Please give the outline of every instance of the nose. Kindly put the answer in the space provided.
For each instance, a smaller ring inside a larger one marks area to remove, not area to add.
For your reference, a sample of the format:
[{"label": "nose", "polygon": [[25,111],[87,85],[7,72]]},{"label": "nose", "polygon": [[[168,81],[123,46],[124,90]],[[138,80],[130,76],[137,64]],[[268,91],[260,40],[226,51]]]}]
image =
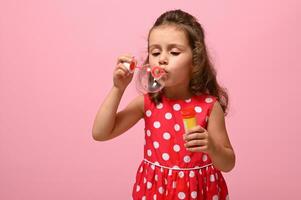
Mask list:
[{"label": "nose", "polygon": [[161,53],[159,59],[159,65],[167,65],[168,64],[168,60],[167,56],[163,53]]}]

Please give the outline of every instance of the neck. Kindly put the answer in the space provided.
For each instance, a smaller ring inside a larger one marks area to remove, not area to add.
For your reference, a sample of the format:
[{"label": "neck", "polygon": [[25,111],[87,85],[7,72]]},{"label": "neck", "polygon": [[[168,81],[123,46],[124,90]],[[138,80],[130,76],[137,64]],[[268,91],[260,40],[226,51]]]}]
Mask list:
[{"label": "neck", "polygon": [[187,99],[191,97],[193,95],[190,90],[188,86],[184,87],[178,86],[176,87],[168,87],[164,88],[163,93],[164,91],[164,96],[168,97],[166,98],[175,99]]}]

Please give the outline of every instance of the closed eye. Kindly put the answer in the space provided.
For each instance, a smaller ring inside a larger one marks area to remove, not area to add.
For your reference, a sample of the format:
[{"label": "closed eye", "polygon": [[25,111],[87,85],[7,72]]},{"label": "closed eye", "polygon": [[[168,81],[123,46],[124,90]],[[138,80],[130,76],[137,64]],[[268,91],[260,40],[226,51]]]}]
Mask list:
[{"label": "closed eye", "polygon": [[153,56],[157,56],[161,53],[157,52],[155,53],[150,54]]},{"label": "closed eye", "polygon": [[180,52],[171,52],[172,55],[176,56],[180,54]]}]

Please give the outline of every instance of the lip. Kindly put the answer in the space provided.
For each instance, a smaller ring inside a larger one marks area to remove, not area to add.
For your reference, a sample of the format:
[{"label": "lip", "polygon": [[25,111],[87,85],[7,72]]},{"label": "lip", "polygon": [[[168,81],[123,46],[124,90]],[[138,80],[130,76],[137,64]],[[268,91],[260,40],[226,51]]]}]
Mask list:
[{"label": "lip", "polygon": [[165,76],[163,75],[167,73],[166,72],[162,67],[158,66],[153,66],[151,69],[151,73],[154,78],[158,78],[158,79],[163,76]]}]

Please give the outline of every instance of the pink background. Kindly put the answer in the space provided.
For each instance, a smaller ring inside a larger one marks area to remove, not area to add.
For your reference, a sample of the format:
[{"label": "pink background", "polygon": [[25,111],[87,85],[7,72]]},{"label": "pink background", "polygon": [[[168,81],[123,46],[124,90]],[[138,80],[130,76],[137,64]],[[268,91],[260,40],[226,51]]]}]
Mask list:
[{"label": "pink background", "polygon": [[[143,155],[143,120],[125,134],[114,140],[101,143],[93,140],[91,134],[92,125],[97,109],[112,85],[112,71],[118,55],[129,52],[140,58],[144,55],[148,30],[159,15],[167,10],[178,8],[185,10],[197,17],[206,30],[207,44],[218,72],[218,78],[221,84],[228,88],[230,96],[230,112],[226,119],[228,132],[237,156],[237,164],[232,172],[225,174],[232,199],[238,200],[269,199],[301,199],[300,188],[300,143],[300,115],[301,111],[300,74],[300,34],[300,1],[295,0],[211,1],[148,1],[46,0],[8,1],[1,0],[0,5],[0,199],[9,200],[98,199],[130,199],[136,171]],[[124,96],[120,108],[124,107],[137,93],[132,83]]]}]

